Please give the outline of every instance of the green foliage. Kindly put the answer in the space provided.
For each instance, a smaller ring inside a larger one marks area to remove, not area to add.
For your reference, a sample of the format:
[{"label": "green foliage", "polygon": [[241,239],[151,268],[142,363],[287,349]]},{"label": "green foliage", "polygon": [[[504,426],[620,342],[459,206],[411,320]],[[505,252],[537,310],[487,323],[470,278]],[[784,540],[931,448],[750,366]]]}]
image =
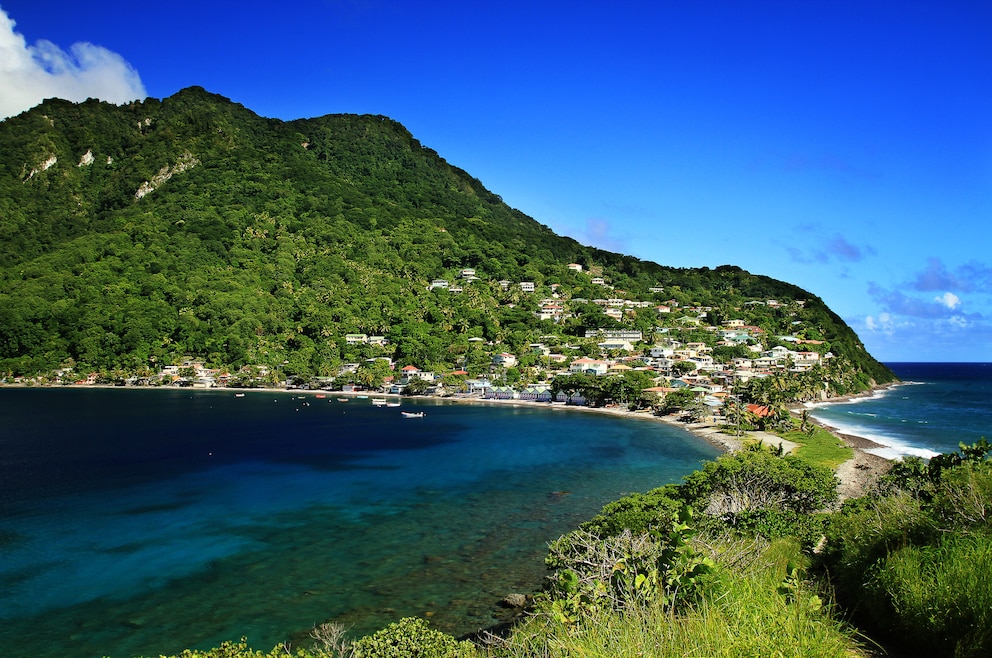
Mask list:
[{"label": "green foliage", "polygon": [[298,649],[294,651],[286,645],[280,645],[273,648],[270,652],[264,653],[259,650],[254,650],[247,646],[247,638],[241,638],[240,642],[236,643],[229,641],[223,643],[218,647],[207,650],[193,650],[187,649],[170,658],[299,658],[321,658],[321,654],[315,654],[305,649]]},{"label": "green foliage", "polygon": [[659,413],[665,414],[669,414],[681,411],[692,410],[697,403],[697,395],[687,387],[683,387],[670,392],[666,394],[658,406]]},{"label": "green foliage", "polygon": [[638,609],[647,606],[681,608],[695,602],[702,589],[704,578],[715,568],[715,563],[698,552],[689,541],[694,533],[691,509],[683,507],[669,516],[667,524],[654,524],[650,531],[638,534],[625,530],[614,536],[600,537],[585,530],[576,530],[551,543],[546,563],[553,571],[545,612],[559,621],[576,622],[585,615],[602,608],[617,610]]},{"label": "green foliage", "polygon": [[[392,344],[381,355],[422,366],[453,365],[456,339],[477,336],[518,350],[550,330],[578,338],[591,323],[608,327],[597,307],[557,327],[534,317],[535,301],[516,290],[504,293],[495,280],[558,282],[589,297],[595,292],[587,276],[564,269],[570,261],[596,267],[616,285],[646,300],[659,284],[682,303],[740,308],[745,300],[774,298],[788,303],[780,311],[761,307],[769,330],[798,320],[845,360],[833,388],[847,392],[893,376],[865,352],[852,331],[808,291],[733,267],[676,269],[577,244],[508,206],[469,174],[451,166],[395,122],[381,116],[334,115],[290,122],[266,119],[203,89],[190,87],[169,98],[116,106],[96,101],[75,104],[55,99],[0,123],[0,319],[0,373],[48,373],[72,359],[82,369],[136,373],[193,356],[219,366],[265,365],[272,372],[301,377],[330,374],[333,364],[377,355],[343,343],[345,333],[385,334]],[[464,267],[476,268],[482,280],[466,285],[462,295],[426,290],[432,278],[453,278]],[[604,401],[635,402],[627,382],[602,396]],[[645,308],[630,322],[650,334],[658,319]],[[466,355],[467,369],[476,374],[481,367]]]},{"label": "green foliage", "polygon": [[686,477],[683,486],[685,499],[699,508],[726,519],[732,524],[738,515],[759,510],[776,510],[801,514],[809,514],[825,508],[837,499],[837,480],[831,470],[814,465],[801,458],[792,456],[778,456],[763,451],[744,451],[722,456]]},{"label": "green foliage", "polygon": [[853,449],[849,447],[835,435],[823,428],[810,424],[805,432],[799,429],[776,433],[786,440],[799,444],[799,449],[794,454],[814,464],[832,469],[836,469],[839,465],[854,456]]},{"label": "green foliage", "polygon": [[677,609],[653,605],[616,610],[606,606],[586,610],[574,618],[550,615],[536,615],[517,628],[506,641],[491,650],[496,657],[514,658],[560,656],[651,656],[655,658],[681,658],[685,656],[724,656],[730,658],[751,658],[755,656],[782,656],[809,658],[854,658],[865,655],[854,640],[852,631],[832,616],[829,606],[823,605],[817,589],[803,578],[801,570],[796,567],[802,560],[796,547],[779,542],[769,547],[748,550],[751,567],[737,568],[718,568],[709,575],[702,595],[693,606]]},{"label": "green foliage", "polygon": [[599,537],[608,537],[617,536],[626,529],[638,534],[644,533],[661,524],[667,523],[684,505],[677,485],[667,485],[644,494],[638,493],[631,494],[608,504],[594,517],[581,525],[580,529],[591,533]]},{"label": "green foliage", "polygon": [[932,459],[929,464],[913,459],[896,465],[873,495],[847,503],[829,524],[823,566],[836,586],[840,602],[850,608],[858,619],[874,630],[887,636],[893,644],[931,655],[982,656],[992,653],[992,633],[989,634],[992,584],[988,581],[992,562],[992,464],[987,460],[989,445],[984,441]]},{"label": "green foliage", "polygon": [[477,650],[471,642],[457,640],[449,635],[430,627],[425,619],[408,617],[389,625],[373,634],[362,638],[352,644],[352,658],[474,658],[477,654]]},{"label": "green foliage", "polygon": [[891,554],[869,583],[867,597],[885,603],[881,613],[894,625],[889,631],[900,638],[899,644],[911,648],[919,655],[936,655],[975,658],[988,655],[992,649],[992,537],[986,535],[950,536],[939,538],[934,544],[907,547]]}]

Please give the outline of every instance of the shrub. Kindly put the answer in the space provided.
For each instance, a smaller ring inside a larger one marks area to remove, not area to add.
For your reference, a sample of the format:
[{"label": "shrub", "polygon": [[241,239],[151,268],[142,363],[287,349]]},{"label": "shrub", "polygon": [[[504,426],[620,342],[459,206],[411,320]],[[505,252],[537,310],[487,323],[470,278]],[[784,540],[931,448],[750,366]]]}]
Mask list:
[{"label": "shrub", "polygon": [[907,547],[895,552],[882,562],[870,584],[876,600],[884,600],[887,608],[888,629],[899,644],[922,655],[937,655],[967,658],[992,655],[992,542],[988,536],[973,535],[965,537],[948,537],[931,546]]},{"label": "shrub", "polygon": [[299,649],[294,652],[286,645],[279,645],[267,653],[252,649],[247,646],[247,639],[242,637],[239,643],[228,641],[223,643],[218,647],[207,650],[196,650],[186,649],[172,658],[317,658],[314,654],[305,649]]},{"label": "shrub", "polygon": [[840,595],[847,598],[854,608],[872,606],[864,596],[863,587],[869,574],[876,564],[896,549],[915,543],[926,543],[931,535],[931,524],[919,501],[908,494],[902,493],[880,499],[864,498],[847,502],[840,511],[832,516],[827,527],[827,542],[822,558]]},{"label": "shrub", "polygon": [[594,517],[580,526],[581,530],[587,531],[599,537],[617,536],[626,529],[638,534],[642,533],[659,524],[666,525],[670,522],[673,514],[683,507],[678,487],[673,484],[650,491],[645,494],[637,493],[631,494],[608,504]]},{"label": "shrub", "polygon": [[837,497],[837,480],[832,471],[812,464],[801,458],[790,456],[779,457],[764,451],[742,451],[729,455],[724,455],[686,477],[683,486],[684,497],[687,501],[710,514],[726,518],[731,515],[763,509],[789,510],[802,514],[808,514],[822,509],[833,503]]},{"label": "shrub", "polygon": [[353,658],[473,658],[478,655],[474,644],[467,641],[459,641],[449,635],[430,627],[425,619],[409,617],[389,625],[371,635],[365,636],[352,644]]},{"label": "shrub", "polygon": [[554,572],[547,611],[558,620],[573,622],[588,612],[602,608],[626,610],[655,605],[673,608],[680,608],[696,600],[702,585],[702,578],[715,567],[713,561],[702,555],[688,542],[693,534],[691,510],[684,508],[670,516],[667,526],[656,526],[648,533],[636,534],[628,529],[615,536],[602,538],[583,530],[574,531],[552,543],[546,563]]},{"label": "shrub", "polygon": [[892,642],[915,654],[966,657],[992,655],[992,506],[992,465],[986,459],[990,445],[984,441],[970,447],[962,445],[960,452],[937,456],[928,463],[911,459],[895,466],[874,495],[847,503],[829,524],[826,549],[822,557],[840,599],[864,624],[890,637]]},{"label": "shrub", "polygon": [[[651,656],[655,658],[682,658],[686,656],[719,656],[727,658],[751,658],[755,656],[785,656],[800,658],[855,658],[864,655],[851,637],[850,629],[831,617],[829,608],[788,563],[801,557],[795,544],[780,542],[775,545],[750,545],[757,554],[748,568],[721,569],[708,578],[707,586],[696,604],[678,610],[660,605],[635,607],[619,611],[605,607],[593,609],[573,621],[547,615],[532,617],[490,651],[493,656],[505,658],[546,658],[550,656]],[[727,552],[736,553],[738,547],[730,547]]]}]

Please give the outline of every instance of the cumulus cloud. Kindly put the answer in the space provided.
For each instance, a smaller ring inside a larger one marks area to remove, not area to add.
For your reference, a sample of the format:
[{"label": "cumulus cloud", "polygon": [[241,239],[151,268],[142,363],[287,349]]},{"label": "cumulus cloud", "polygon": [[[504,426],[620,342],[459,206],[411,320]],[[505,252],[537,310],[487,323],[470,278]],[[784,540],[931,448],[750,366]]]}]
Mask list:
[{"label": "cumulus cloud", "polygon": [[899,290],[887,289],[880,286],[874,282],[869,282],[868,292],[872,299],[888,312],[900,315],[923,318],[933,318],[948,317],[950,308],[945,304],[940,302],[936,299],[921,299],[907,294]]},{"label": "cumulus cloud", "polygon": [[114,103],[121,103],[144,98],[147,94],[136,70],[119,55],[99,46],[83,42],[74,44],[66,51],[46,40],[39,41],[34,45],[28,45],[24,37],[15,31],[15,22],[0,8],[0,119],[9,117],[31,108],[47,98],[56,97],[77,102],[95,98]]},{"label": "cumulus cloud", "polygon": [[950,309],[955,309],[960,303],[960,298],[952,292],[945,292],[944,294],[934,298],[936,302],[945,306]]},{"label": "cumulus cloud", "polygon": [[879,313],[877,320],[872,314],[865,317],[865,327],[871,332],[880,331],[886,333],[890,333],[892,330],[891,316],[887,313]]}]

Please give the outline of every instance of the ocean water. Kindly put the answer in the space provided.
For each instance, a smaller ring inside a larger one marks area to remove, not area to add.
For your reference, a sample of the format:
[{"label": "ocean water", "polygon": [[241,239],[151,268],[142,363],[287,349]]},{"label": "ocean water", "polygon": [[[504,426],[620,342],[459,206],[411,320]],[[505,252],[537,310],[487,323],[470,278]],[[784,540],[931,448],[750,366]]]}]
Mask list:
[{"label": "ocean water", "polygon": [[719,451],[682,430],[657,423],[543,408],[404,402],[402,408],[426,411],[423,419],[403,419],[397,408],[375,408],[367,401],[251,391],[239,399],[231,392],[163,390],[1,389],[0,400],[0,641],[3,656],[149,656],[211,646],[246,635],[253,647],[267,649],[286,639],[303,646],[312,625],[333,619],[360,636],[407,615],[428,616],[436,627],[459,636],[499,622],[498,601],[509,593],[534,591],[542,585],[546,544],[624,494],[676,481]]},{"label": "ocean water", "polygon": [[902,384],[867,398],[836,404],[811,405],[810,413],[817,419],[843,432],[869,439],[884,446],[870,451],[888,458],[912,455],[928,458],[936,454],[958,450],[959,443],[972,444],[984,437],[992,441],[992,363],[887,363],[888,367],[902,380]]}]

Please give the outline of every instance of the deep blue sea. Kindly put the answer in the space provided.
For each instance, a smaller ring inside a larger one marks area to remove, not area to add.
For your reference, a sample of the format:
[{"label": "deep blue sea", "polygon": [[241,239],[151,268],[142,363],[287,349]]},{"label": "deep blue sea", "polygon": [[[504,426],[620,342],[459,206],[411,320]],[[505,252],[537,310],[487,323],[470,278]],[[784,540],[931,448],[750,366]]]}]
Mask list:
[{"label": "deep blue sea", "polygon": [[429,616],[436,627],[459,636],[497,622],[497,602],[509,593],[534,591],[542,585],[546,544],[624,494],[675,482],[719,451],[683,430],[654,422],[543,408],[404,402],[402,408],[426,411],[424,419],[402,419],[400,409],[373,407],[370,402],[253,391],[238,399],[232,392],[166,390],[0,389],[0,652],[3,656],[62,657],[161,655],[247,636],[252,646],[266,650],[287,639],[302,647],[313,624],[334,619],[361,635],[408,615]]},{"label": "deep blue sea", "polygon": [[959,443],[972,444],[984,437],[992,441],[992,363],[886,363],[888,367],[902,380],[902,384],[870,397],[839,404],[812,405],[811,416],[843,432],[867,438],[885,447],[870,451],[889,458],[913,455],[927,458],[940,453],[958,450]]}]

